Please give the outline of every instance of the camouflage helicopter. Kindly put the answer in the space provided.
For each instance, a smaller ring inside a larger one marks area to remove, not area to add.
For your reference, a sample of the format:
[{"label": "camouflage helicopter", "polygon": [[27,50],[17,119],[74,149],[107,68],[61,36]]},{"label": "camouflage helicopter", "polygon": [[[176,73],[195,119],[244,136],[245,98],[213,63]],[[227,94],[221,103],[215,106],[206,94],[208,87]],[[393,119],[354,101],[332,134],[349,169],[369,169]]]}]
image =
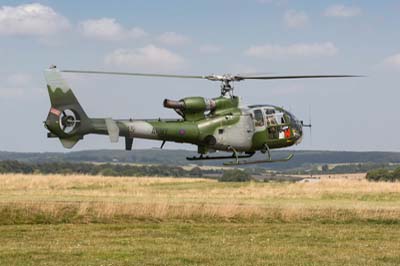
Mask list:
[{"label": "camouflage helicopter", "polygon": [[[186,158],[193,161],[202,160],[231,159],[224,165],[233,165],[263,163],[282,162],[290,160],[293,154],[285,158],[273,159],[270,150],[292,146],[301,142],[303,134],[303,127],[311,127],[311,123],[307,125],[296,118],[293,114],[282,108],[267,104],[243,106],[239,97],[234,95],[232,83],[245,80],[265,80],[356,77],[352,75],[317,75],[283,76],[235,75],[212,75],[204,76],[137,73],[71,70],[59,70],[54,65],[44,71],[51,103],[51,107],[44,125],[49,131],[47,136],[51,138],[58,137],[65,148],[71,148],[87,134],[95,134],[108,135],[111,142],[118,142],[119,137],[125,137],[125,150],[131,150],[134,138],[140,138],[162,141],[161,149],[166,142],[188,143],[197,145],[199,156]],[[169,119],[137,120],[133,119],[89,118],[79,103],[72,90],[62,76],[60,72],[92,74],[103,74],[171,78],[202,79],[221,82],[221,96],[211,99],[200,97],[189,97],[178,100],[165,99],[163,103],[164,107],[172,109],[182,118],[173,120]],[[258,151],[267,155],[265,160],[242,160],[254,155]],[[228,156],[208,156],[207,154],[216,151],[233,152]]]}]

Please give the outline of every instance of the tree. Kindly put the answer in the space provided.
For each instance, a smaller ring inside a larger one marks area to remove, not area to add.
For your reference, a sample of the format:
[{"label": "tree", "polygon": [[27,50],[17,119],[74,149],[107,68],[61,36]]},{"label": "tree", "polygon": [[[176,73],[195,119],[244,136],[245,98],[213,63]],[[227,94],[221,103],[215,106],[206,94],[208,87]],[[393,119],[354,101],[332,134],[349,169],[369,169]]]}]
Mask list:
[{"label": "tree", "polygon": [[386,169],[376,169],[368,172],[366,176],[366,179],[372,181],[392,181],[392,173],[391,173]]},{"label": "tree", "polygon": [[392,173],[392,177],[393,181],[397,181],[396,180],[400,181],[400,167],[396,168]]},{"label": "tree", "polygon": [[202,177],[202,172],[201,168],[197,167],[192,168],[189,172],[189,175],[193,177]]},{"label": "tree", "polygon": [[225,170],[222,176],[218,178],[218,181],[223,182],[243,182],[250,181],[251,179],[251,175],[248,173],[244,171],[237,169],[233,169],[235,170]]}]

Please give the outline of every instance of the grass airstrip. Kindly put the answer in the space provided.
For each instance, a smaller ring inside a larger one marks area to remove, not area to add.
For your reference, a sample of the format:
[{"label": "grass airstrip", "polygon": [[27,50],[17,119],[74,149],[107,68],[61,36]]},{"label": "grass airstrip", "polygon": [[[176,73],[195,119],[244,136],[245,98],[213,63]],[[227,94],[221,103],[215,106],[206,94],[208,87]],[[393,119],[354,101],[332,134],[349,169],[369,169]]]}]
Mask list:
[{"label": "grass airstrip", "polygon": [[208,179],[158,178],[144,177],[138,178],[62,175],[8,175],[0,175],[0,265],[400,265],[400,183],[374,183],[359,179],[323,179],[319,182],[299,183],[221,183]]}]

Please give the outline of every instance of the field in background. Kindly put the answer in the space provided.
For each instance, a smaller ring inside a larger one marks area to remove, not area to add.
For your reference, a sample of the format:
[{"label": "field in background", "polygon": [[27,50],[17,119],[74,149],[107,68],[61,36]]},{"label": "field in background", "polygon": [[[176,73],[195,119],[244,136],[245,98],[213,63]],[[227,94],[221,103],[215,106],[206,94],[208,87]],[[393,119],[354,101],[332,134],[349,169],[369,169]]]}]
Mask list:
[{"label": "field in background", "polygon": [[0,265],[209,265],[266,265],[270,264],[293,265],[400,265],[400,183],[374,183],[354,178],[343,179],[323,178],[319,182],[299,183],[222,183],[205,179],[161,178],[128,178],[80,176],[0,175]]},{"label": "field in background", "polygon": [[345,179],[354,180],[358,180],[362,181],[365,180],[366,176],[366,173],[348,173],[344,174],[321,174],[303,175],[296,175],[304,178],[308,178],[327,179],[337,179],[341,180]]}]

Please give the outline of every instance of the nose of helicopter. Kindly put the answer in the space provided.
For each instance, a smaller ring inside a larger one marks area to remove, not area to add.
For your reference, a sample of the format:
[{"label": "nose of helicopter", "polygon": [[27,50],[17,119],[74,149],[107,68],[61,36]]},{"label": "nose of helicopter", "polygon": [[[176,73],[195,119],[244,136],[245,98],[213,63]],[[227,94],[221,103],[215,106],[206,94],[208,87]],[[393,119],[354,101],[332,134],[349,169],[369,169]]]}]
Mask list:
[{"label": "nose of helicopter", "polygon": [[302,140],[303,136],[303,122],[299,120],[296,119],[294,124],[293,125],[293,131],[295,139],[295,143],[298,144],[300,144]]},{"label": "nose of helicopter", "polygon": [[297,144],[301,143],[303,135],[303,122],[290,112],[286,111],[287,116],[289,116],[291,123],[290,121],[290,125],[292,130],[294,143]]}]

